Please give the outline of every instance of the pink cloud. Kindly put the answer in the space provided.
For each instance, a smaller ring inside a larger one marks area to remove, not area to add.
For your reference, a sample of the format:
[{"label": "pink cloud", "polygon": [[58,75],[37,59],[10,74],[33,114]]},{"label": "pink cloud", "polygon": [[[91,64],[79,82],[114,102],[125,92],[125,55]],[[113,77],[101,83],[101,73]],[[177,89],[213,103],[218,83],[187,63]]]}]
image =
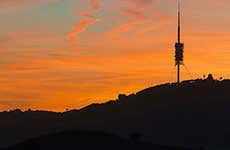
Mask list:
[{"label": "pink cloud", "polygon": [[80,16],[87,17],[87,19],[82,21],[83,22],[78,23],[74,25],[71,32],[70,32],[66,35],[66,39],[70,40],[73,46],[76,47],[77,47],[78,42],[77,40],[77,36],[81,33],[85,31],[86,31],[87,28],[91,25],[99,21],[100,20],[96,18],[91,15],[99,11],[100,9],[99,4],[100,0],[91,0],[91,5],[92,9],[88,11],[83,13],[84,14],[80,14],[82,15]]},{"label": "pink cloud", "polygon": [[[155,0],[130,0],[124,4],[126,7],[127,8],[122,8],[121,11],[123,13],[128,17],[130,21],[124,23],[112,29],[109,33],[110,36],[114,37],[118,36],[123,33],[129,31],[136,29],[138,30],[133,32],[138,33],[144,33],[149,32],[168,23],[172,21],[172,18],[165,14],[159,10],[156,10],[156,9],[150,13],[145,13],[148,11],[148,7],[152,5],[157,1]],[[152,18],[160,18],[160,20],[155,20]],[[152,15],[147,15],[147,14],[151,14]]]}]

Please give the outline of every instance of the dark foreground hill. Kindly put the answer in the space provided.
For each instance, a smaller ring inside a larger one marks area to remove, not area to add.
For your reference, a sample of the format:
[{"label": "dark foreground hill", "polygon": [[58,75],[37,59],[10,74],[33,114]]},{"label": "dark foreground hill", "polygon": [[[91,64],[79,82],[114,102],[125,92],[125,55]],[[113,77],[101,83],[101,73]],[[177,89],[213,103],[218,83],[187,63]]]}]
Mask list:
[{"label": "dark foreground hill", "polygon": [[128,96],[120,94],[118,100],[111,101],[104,104],[94,104],[80,110],[74,110],[62,113],[58,113],[41,111],[32,111],[22,112],[18,110],[0,113],[0,145],[4,147],[25,141],[31,138],[37,137],[41,135],[56,133],[60,131],[71,130],[95,130],[113,133],[126,138],[132,134],[137,133],[142,136],[142,141],[148,141],[155,144],[165,145],[182,146],[195,148],[203,146],[209,149],[214,149],[219,150],[230,149],[230,80],[217,81],[210,78],[204,80],[200,79],[182,82],[180,85],[174,84],[166,84],[152,87]]},{"label": "dark foreground hill", "polygon": [[95,149],[104,150],[190,150],[185,148],[177,147],[170,147],[158,145],[155,145],[145,142],[128,140],[111,134],[103,133],[105,132],[81,131],[67,131],[69,132],[64,132],[53,134],[31,139],[27,141],[5,149],[3,150],[91,150]]}]

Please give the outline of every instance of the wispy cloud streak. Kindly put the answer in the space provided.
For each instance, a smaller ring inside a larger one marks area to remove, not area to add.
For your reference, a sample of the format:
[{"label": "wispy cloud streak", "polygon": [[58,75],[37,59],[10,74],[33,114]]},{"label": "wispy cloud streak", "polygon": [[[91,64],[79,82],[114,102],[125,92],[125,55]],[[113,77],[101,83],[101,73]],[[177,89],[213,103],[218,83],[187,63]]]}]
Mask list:
[{"label": "wispy cloud streak", "polygon": [[122,9],[122,12],[126,14],[130,19],[131,17],[131,21],[125,23],[116,27],[109,32],[109,35],[114,36],[116,36],[124,32],[131,30],[140,25],[146,24],[146,23],[150,22],[150,19],[145,16],[143,12],[146,7],[152,3],[153,3],[154,0],[143,0],[145,1],[137,0],[132,0],[131,3],[131,7],[130,7],[127,9]]},{"label": "wispy cloud streak", "polygon": [[173,19],[170,17],[166,15],[160,11],[159,10],[155,10],[153,13],[160,17],[161,19],[160,21],[153,23],[152,24],[145,27],[141,29],[136,32],[137,34],[141,34],[149,32],[158,28],[171,22],[172,22]]},{"label": "wispy cloud streak", "polygon": [[91,0],[91,3],[92,9],[88,11],[81,14],[80,16],[82,17],[86,17],[88,19],[86,19],[81,22],[74,25],[71,32],[70,32],[66,35],[66,39],[70,40],[73,46],[76,47],[77,47],[78,43],[78,39],[77,38],[79,34],[85,31],[86,31],[87,28],[91,25],[99,21],[100,20],[92,16],[93,14],[97,13],[100,9],[100,8],[99,4],[100,0]]},{"label": "wispy cloud streak", "polygon": [[[155,21],[154,23],[152,16],[147,15],[145,11],[150,5],[154,4],[155,0],[129,0],[129,4],[131,4],[132,5],[127,8],[129,9],[121,9],[122,13],[126,14],[130,19],[131,17],[130,21],[120,25],[109,31],[109,35],[113,37],[116,37],[122,34],[122,33],[130,31],[134,29],[136,29],[138,30],[133,32],[139,34],[143,33],[146,33],[156,29],[172,21],[172,18],[166,15],[159,10],[154,10],[151,14],[155,16],[160,17],[160,21]],[[139,30],[138,27],[141,27]]]}]

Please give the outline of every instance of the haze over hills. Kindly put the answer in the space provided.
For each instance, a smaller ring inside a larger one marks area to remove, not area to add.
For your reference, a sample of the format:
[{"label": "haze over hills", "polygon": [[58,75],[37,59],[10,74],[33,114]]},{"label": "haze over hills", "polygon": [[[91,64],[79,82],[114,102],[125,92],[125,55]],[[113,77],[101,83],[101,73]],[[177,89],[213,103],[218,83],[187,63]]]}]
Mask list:
[{"label": "haze over hills", "polygon": [[128,96],[120,94],[117,99],[103,104],[94,104],[79,110],[74,110],[62,113],[49,112],[43,111],[30,111],[22,112],[18,110],[0,113],[0,119],[3,120],[0,125],[0,145],[4,147],[16,144],[38,136],[50,134],[68,130],[96,130],[116,134],[125,138],[129,137],[132,133],[137,133],[141,136],[143,141],[148,141],[154,144],[177,146],[181,146],[195,148],[202,146],[212,149],[229,149],[230,145],[229,141],[230,137],[230,120],[229,116],[230,112],[230,80],[214,81],[211,75],[205,80],[200,79],[185,81],[179,85],[175,83],[169,83],[148,88],[144,90]]}]

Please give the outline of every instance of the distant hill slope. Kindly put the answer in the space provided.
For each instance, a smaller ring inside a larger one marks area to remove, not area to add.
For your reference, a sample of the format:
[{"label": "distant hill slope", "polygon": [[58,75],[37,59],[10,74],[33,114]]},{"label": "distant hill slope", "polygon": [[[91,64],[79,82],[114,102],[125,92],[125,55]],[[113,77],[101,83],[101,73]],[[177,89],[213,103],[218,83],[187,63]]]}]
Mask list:
[{"label": "distant hill slope", "polygon": [[203,146],[220,150],[230,148],[230,87],[230,80],[217,81],[210,78],[204,80],[199,79],[195,80],[185,81],[178,85],[174,83],[161,85],[152,87],[128,96],[123,95],[119,95],[119,99],[102,104],[93,104],[80,110],[74,110],[62,113],[58,113],[37,111],[32,111],[22,112],[18,110],[0,113],[0,118],[1,122],[0,127],[0,145],[4,147],[10,145],[24,141],[30,138],[36,137],[40,135],[52,133],[60,131],[77,129],[82,130],[98,130],[117,134],[121,136],[127,137],[131,134],[136,132],[142,135],[143,140],[158,144],[167,145],[176,145],[190,147],[196,147]]},{"label": "distant hill slope", "polygon": [[154,145],[149,143],[135,141],[127,140],[111,134],[103,133],[105,132],[85,131],[67,131],[69,132],[64,132],[53,134],[31,139],[27,141],[16,145],[9,148],[3,150],[66,150],[77,150],[75,149],[82,150],[90,150],[94,149],[107,150],[190,150],[188,149],[177,147],[170,147],[158,145]]}]

